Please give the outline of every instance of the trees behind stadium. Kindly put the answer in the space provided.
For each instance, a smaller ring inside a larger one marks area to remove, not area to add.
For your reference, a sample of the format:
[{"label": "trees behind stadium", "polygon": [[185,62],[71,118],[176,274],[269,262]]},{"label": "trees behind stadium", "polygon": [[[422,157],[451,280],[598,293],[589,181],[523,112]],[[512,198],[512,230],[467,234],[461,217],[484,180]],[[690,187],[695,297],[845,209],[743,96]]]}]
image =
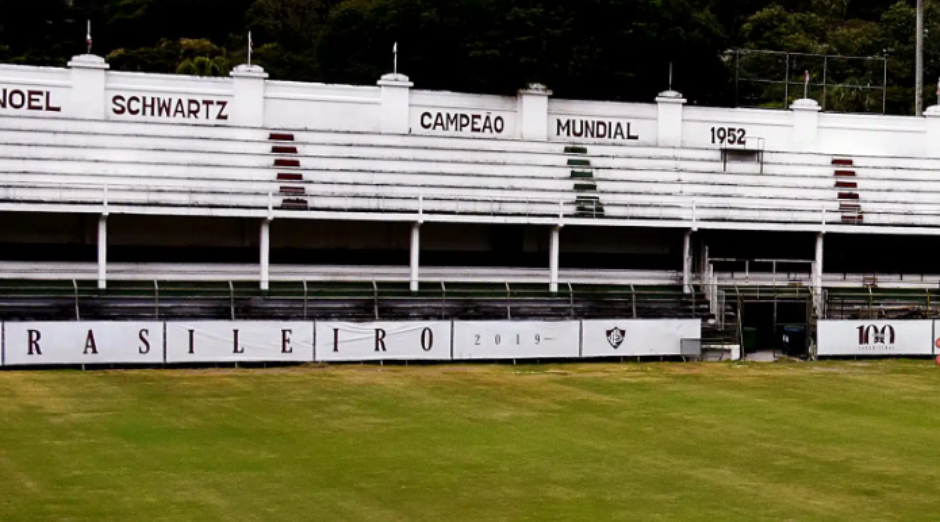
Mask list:
[{"label": "trees behind stadium", "polygon": [[[545,83],[560,97],[570,98],[647,101],[667,86],[668,63],[675,65],[675,87],[695,103],[729,105],[734,72],[722,58],[723,51],[735,47],[863,56],[889,54],[889,112],[911,113],[909,90],[913,87],[914,10],[909,3],[873,0],[468,0],[0,0],[0,62],[63,66],[71,56],[85,51],[85,19],[92,20],[95,54],[106,55],[112,69],[224,76],[232,66],[245,60],[247,31],[253,31],[254,57],[275,79],[370,84],[391,68],[392,42],[399,42],[399,68],[424,88],[509,94],[531,82]],[[940,73],[940,46],[927,39],[927,84]],[[929,34],[940,34],[940,9],[928,3],[927,26]]]}]

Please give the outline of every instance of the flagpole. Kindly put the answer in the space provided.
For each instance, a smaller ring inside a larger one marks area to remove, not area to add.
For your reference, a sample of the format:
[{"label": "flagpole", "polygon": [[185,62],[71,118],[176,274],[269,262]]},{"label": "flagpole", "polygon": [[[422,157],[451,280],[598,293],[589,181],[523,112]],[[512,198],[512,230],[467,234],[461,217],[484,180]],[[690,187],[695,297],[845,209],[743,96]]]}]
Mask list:
[{"label": "flagpole", "polygon": [[252,40],[251,31],[249,31],[248,34],[248,44],[247,63],[250,67],[251,63],[252,51],[253,44]]},{"label": "flagpole", "polygon": [[398,56],[397,47],[397,42],[395,42],[393,46],[393,53],[394,57],[393,70],[394,74],[397,75],[397,54]]},{"label": "flagpole", "polygon": [[90,20],[87,20],[87,29],[86,38],[87,50],[87,54],[91,54],[92,45],[91,28],[91,24]]}]

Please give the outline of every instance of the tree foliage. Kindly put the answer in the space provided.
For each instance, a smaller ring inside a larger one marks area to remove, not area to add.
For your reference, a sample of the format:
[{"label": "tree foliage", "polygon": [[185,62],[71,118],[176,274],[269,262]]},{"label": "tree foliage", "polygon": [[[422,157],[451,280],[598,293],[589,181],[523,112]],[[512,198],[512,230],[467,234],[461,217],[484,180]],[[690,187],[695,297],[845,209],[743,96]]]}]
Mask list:
[{"label": "tree foliage", "polygon": [[[398,41],[400,69],[422,88],[509,94],[533,81],[548,85],[558,97],[648,101],[668,85],[669,63],[674,67],[674,86],[694,103],[733,104],[735,63],[724,52],[731,48],[775,50],[785,52],[888,57],[888,105],[891,112],[912,113],[914,14],[912,4],[889,0],[194,0],[0,0],[0,62],[63,66],[71,56],[84,52],[85,20],[92,20],[95,53],[107,56],[112,69],[220,76],[246,59],[247,33],[251,30],[255,44],[253,60],[265,67],[274,79],[371,84],[392,68],[392,44]],[[825,96],[832,109],[868,110],[857,89],[835,89]],[[874,72],[858,65],[829,64],[841,83],[869,85]],[[940,75],[940,40],[927,38],[927,78]],[[940,9],[928,2],[927,27],[930,35],[940,34]],[[782,67],[771,60],[755,65],[760,74],[782,74]],[[788,73],[802,74],[798,67],[812,67],[800,62]]]}]

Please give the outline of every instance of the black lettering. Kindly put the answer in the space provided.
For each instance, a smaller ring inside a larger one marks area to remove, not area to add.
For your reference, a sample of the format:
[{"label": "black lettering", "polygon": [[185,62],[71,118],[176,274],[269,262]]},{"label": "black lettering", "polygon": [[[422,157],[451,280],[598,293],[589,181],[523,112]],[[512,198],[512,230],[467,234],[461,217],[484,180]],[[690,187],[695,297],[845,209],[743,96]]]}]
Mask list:
[{"label": "black lettering", "polygon": [[198,119],[200,110],[200,104],[199,100],[189,99],[188,102],[188,113],[187,118],[191,118]]},{"label": "black lettering", "polygon": [[139,339],[142,344],[139,348],[139,354],[148,354],[150,350],[150,343],[148,338],[149,334],[149,329],[142,329],[139,333]]},{"label": "black lettering", "polygon": [[584,121],[584,137],[589,138],[595,138],[596,122],[592,121]]},{"label": "black lettering", "polygon": [[334,347],[333,351],[334,353],[338,352],[339,333],[339,329],[338,328],[334,328]]},{"label": "black lettering", "polygon": [[233,353],[238,354],[244,353],[244,348],[239,346],[239,329],[233,329]]},{"label": "black lettering", "polygon": [[447,126],[448,130],[459,130],[460,115],[455,113],[456,114],[448,114],[447,119]]},{"label": "black lettering", "polygon": [[42,102],[42,96],[43,92],[35,90],[28,90],[28,110],[35,111],[43,111]]},{"label": "black lettering", "polygon": [[385,352],[386,350],[385,342],[386,332],[384,329],[377,328],[375,331],[375,351],[378,352],[380,351]]},{"label": "black lettering", "polygon": [[112,112],[116,115],[122,115],[127,111],[124,105],[125,101],[124,96],[120,95],[115,95],[112,99]]},{"label": "black lettering", "polygon": [[624,132],[622,123],[617,122],[614,127],[612,138],[615,139],[626,139]]},{"label": "black lettering", "polygon": [[564,135],[569,136],[571,135],[571,120],[569,119],[564,121],[559,119],[560,120],[556,120],[556,136],[560,136]]},{"label": "black lettering", "polygon": [[188,330],[189,338],[189,354],[194,354],[194,332],[193,328]]},{"label": "black lettering", "polygon": [[89,350],[91,350],[91,354],[97,355],[98,353],[96,345],[96,341],[92,330],[88,330],[88,333],[86,337],[85,348],[83,353],[86,355],[89,354]]},{"label": "black lettering", "polygon": [[498,133],[502,133],[504,129],[505,124],[504,120],[501,116],[497,116],[494,121],[494,128],[497,134]]},{"label": "black lettering", "polygon": [[286,329],[282,329],[282,353],[293,353],[292,348],[290,345],[291,340],[290,337],[292,330]]},{"label": "black lettering", "polygon": [[603,121],[597,121],[597,138],[608,138],[608,123]]},{"label": "black lettering", "polygon": [[420,341],[422,350],[426,352],[431,350],[433,346],[433,332],[431,328],[427,327],[422,330]]},{"label": "black lettering", "polygon": [[37,330],[28,330],[28,355],[42,355],[41,348],[39,342],[41,338],[41,332]]},{"label": "black lettering", "polygon": [[[12,90],[9,95],[9,104],[10,108],[15,109],[21,109],[24,107],[26,98],[24,92],[20,90]],[[19,96],[19,100],[15,102],[15,96]]]},{"label": "black lettering", "polygon": [[215,105],[219,107],[216,117],[216,120],[228,120],[228,116],[225,111],[228,104],[228,101],[215,101]]},{"label": "black lettering", "polygon": [[177,99],[173,113],[173,117],[181,116],[185,117],[186,113],[185,112],[183,101],[182,99]]},{"label": "black lettering", "polygon": [[157,98],[153,97],[144,96],[142,99],[142,107],[141,114],[147,117],[149,108],[149,116],[154,116],[154,110],[156,103]]},{"label": "black lettering", "polygon": [[436,130],[446,130],[445,120],[442,113],[437,113],[436,117],[435,117],[433,129]]},{"label": "black lettering", "polygon": [[471,116],[471,132],[478,133],[480,132],[480,122],[481,116],[476,114]]},{"label": "black lettering", "polygon": [[8,89],[4,88],[5,89],[0,90],[0,108],[7,108],[8,93]]},{"label": "black lettering", "polygon": [[631,134],[631,124],[627,122],[626,127],[627,139],[630,140],[638,140],[638,135],[635,135]]},{"label": "black lettering", "polygon": [[157,103],[157,116],[164,117],[170,117],[172,110],[172,99],[168,98],[158,98]]},{"label": "black lettering", "polygon": [[462,131],[467,128],[470,124],[470,119],[469,115],[464,114],[460,114],[460,123],[459,128],[458,130]]},{"label": "black lettering", "polygon": [[491,116],[488,114],[484,116],[483,121],[482,131],[485,133],[493,133],[493,128]]},{"label": "black lettering", "polygon": [[213,104],[213,100],[203,100],[202,103],[205,109],[205,119],[208,119],[207,120],[211,118],[210,113],[210,108]]},{"label": "black lettering", "polygon": [[136,103],[139,107],[140,103],[140,98],[137,96],[133,96],[128,99],[127,104],[127,112],[131,115],[140,115],[140,108],[132,108],[132,104]]},{"label": "black lettering", "polygon": [[57,107],[52,105],[50,99],[51,99],[51,95],[50,91],[45,91],[45,110],[49,112],[61,112],[61,107]]},{"label": "black lettering", "polygon": [[431,117],[432,119],[431,113],[425,112],[421,114],[420,122],[422,128],[427,129],[431,129]]}]

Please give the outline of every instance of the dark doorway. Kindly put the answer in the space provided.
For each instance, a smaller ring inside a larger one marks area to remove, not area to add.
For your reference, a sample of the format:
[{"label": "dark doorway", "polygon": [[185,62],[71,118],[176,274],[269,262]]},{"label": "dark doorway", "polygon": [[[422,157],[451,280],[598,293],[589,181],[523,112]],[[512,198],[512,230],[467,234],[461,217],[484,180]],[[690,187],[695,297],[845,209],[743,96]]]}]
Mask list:
[{"label": "dark doorway", "polygon": [[808,323],[810,304],[807,300],[791,300],[768,300],[744,302],[741,316],[743,351],[745,355],[760,352],[772,352],[776,355],[785,355],[800,358],[808,353]]}]

